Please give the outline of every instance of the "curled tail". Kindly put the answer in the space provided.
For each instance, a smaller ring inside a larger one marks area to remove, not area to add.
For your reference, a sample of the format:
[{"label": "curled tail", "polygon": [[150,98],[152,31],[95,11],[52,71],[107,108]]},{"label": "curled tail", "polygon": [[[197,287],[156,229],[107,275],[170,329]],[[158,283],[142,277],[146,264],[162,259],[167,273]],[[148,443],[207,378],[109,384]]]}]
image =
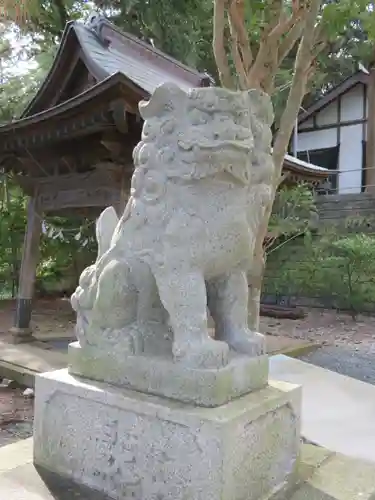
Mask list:
[{"label": "curled tail", "polygon": [[112,206],[105,209],[101,214],[98,219],[96,223],[96,237],[98,245],[98,250],[97,261],[109,250],[111,243],[112,238],[115,232],[119,219],[114,208]]},{"label": "curled tail", "polygon": [[82,308],[88,309],[92,306],[93,300],[96,290],[95,281],[96,283],[97,265],[105,254],[109,249],[114,232],[119,220],[113,207],[107,207],[101,214],[97,220],[96,225],[96,238],[98,246],[98,250],[96,262],[85,269],[80,276],[78,287],[71,297],[71,303],[74,310],[78,312]]}]

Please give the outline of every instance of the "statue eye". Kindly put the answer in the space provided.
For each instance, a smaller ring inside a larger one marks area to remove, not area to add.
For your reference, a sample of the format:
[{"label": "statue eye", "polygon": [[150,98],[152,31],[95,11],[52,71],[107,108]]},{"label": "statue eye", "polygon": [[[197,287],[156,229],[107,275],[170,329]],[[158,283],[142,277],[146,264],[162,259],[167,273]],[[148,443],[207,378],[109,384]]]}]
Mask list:
[{"label": "statue eye", "polygon": [[168,112],[172,112],[175,108],[172,102],[170,101],[166,103],[165,103],[163,108],[165,112],[170,113]]},{"label": "statue eye", "polygon": [[176,123],[174,119],[169,119],[171,120],[167,120],[161,127],[161,133],[164,134],[169,134],[173,133],[176,127]]},{"label": "statue eye", "polygon": [[175,156],[174,150],[169,147],[167,147],[159,151],[158,155],[158,159],[161,164],[166,164],[172,162]]},{"label": "statue eye", "polygon": [[247,121],[249,121],[249,115],[247,111],[243,110],[236,112],[236,118],[238,122],[243,123]]}]

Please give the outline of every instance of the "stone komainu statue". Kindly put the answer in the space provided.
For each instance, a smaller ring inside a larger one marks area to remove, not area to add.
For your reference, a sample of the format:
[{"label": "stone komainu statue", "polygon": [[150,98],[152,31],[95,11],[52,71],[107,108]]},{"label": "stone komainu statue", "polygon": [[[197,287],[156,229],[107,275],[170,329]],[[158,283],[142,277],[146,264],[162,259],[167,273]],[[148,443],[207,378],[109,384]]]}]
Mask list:
[{"label": "stone komainu statue", "polygon": [[[100,349],[122,349],[124,353],[150,355],[158,353],[158,344],[169,345],[174,361],[191,367],[212,368],[226,366],[230,350],[254,356],[264,353],[264,336],[248,330],[248,295],[247,272],[251,270],[254,245],[259,223],[271,195],[270,185],[273,169],[270,126],[274,118],[269,97],[258,91],[234,92],[218,88],[198,88],[186,92],[171,84],[164,84],[157,89],[149,101],[140,103],[139,107],[144,123],[141,141],[134,150],[135,171],[132,178],[131,195],[123,216],[118,220],[112,208],[105,210],[97,221],[98,257],[96,263],[83,272],[77,289],[72,297],[72,304],[77,313],[77,336],[82,348],[86,345]],[[215,322],[215,339],[210,337],[207,324],[207,306]]]}]

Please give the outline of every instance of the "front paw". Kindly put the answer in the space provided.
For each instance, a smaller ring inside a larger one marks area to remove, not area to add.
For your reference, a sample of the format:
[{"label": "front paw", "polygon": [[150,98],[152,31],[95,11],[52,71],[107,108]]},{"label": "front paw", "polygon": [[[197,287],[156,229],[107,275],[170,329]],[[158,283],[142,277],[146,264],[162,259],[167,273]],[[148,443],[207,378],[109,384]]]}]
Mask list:
[{"label": "front paw", "polygon": [[226,340],[228,344],[234,351],[254,357],[264,355],[266,354],[266,344],[264,335],[256,332],[251,332],[248,328],[243,330],[237,331],[230,336]]},{"label": "front paw", "polygon": [[201,342],[173,343],[173,353],[175,362],[180,363],[190,368],[201,369],[216,369],[224,367],[228,364],[229,348],[225,342],[217,341],[207,337],[207,340]]}]

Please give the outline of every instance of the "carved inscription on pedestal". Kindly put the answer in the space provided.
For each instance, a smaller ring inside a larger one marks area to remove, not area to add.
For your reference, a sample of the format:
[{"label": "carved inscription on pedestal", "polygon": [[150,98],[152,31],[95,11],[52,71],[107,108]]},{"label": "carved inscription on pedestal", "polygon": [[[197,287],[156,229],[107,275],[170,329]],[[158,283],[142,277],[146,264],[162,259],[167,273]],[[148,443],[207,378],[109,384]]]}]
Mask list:
[{"label": "carved inscription on pedestal", "polygon": [[[189,427],[152,416],[145,415],[108,405],[104,406],[97,402],[57,393],[51,399],[45,408],[45,422],[54,422],[53,429],[44,429],[45,435],[50,436],[48,446],[52,449],[59,448],[61,473],[65,470],[75,470],[75,478],[79,483],[83,477],[91,477],[93,487],[104,491],[115,498],[151,500],[164,499],[167,490],[170,498],[180,498],[180,491],[188,492],[191,484],[196,492],[197,485],[202,484],[202,492],[209,475],[220,469],[220,464],[206,456],[205,451],[216,440],[210,437],[209,443],[200,436],[199,430],[193,433]],[[193,471],[190,465],[194,461],[202,462],[202,467]],[[89,420],[82,418],[81,415],[90,415]],[[76,457],[77,462],[72,464],[72,456]],[[53,411],[53,420],[48,414]],[[69,453],[73,448],[75,453]]]}]

